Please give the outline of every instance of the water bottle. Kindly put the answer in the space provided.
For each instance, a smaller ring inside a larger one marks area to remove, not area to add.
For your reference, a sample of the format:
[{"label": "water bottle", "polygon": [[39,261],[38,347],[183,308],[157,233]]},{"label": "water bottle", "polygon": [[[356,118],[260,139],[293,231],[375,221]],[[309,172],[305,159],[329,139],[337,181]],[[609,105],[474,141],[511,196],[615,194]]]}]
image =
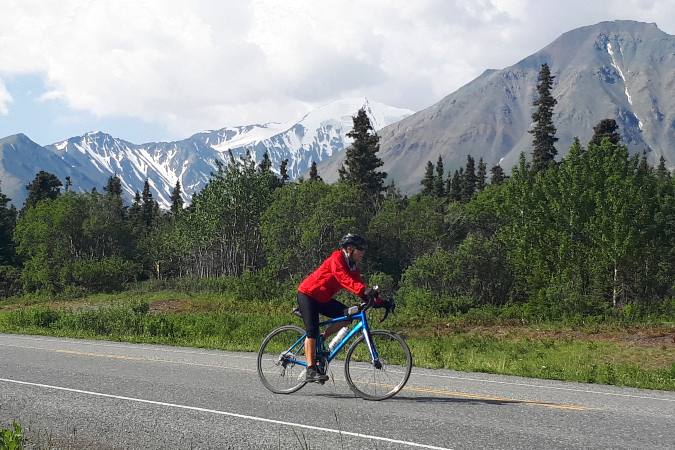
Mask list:
[{"label": "water bottle", "polygon": [[332,351],[337,345],[347,334],[349,330],[349,328],[345,326],[345,327],[341,328],[334,338],[330,341],[329,346],[329,350]]}]

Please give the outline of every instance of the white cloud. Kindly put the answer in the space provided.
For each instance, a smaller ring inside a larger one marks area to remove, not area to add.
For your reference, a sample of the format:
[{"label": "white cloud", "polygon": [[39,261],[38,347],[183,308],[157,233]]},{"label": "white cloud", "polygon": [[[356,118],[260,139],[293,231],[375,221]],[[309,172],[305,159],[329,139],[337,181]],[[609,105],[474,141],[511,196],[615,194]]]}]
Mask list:
[{"label": "white cloud", "polygon": [[0,78],[0,115],[7,115],[9,112],[9,104],[13,101],[12,97],[6,88],[2,80]]},{"label": "white cloud", "polygon": [[[0,16],[0,74],[41,73],[49,90],[40,97],[45,101],[60,99],[75,109],[85,110],[100,116],[130,116],[161,124],[181,135],[206,128],[294,118],[311,107],[341,97],[364,96],[398,106],[418,109],[428,106],[488,69],[506,67],[543,47],[565,31],[604,20],[631,19],[658,23],[663,31],[675,33],[675,0],[611,0],[606,2],[521,0],[419,0],[322,1],[320,7],[315,0],[280,2],[276,0],[228,1],[135,0],[97,1],[71,0],[9,0]],[[10,96],[0,83],[0,113],[6,113]]]}]

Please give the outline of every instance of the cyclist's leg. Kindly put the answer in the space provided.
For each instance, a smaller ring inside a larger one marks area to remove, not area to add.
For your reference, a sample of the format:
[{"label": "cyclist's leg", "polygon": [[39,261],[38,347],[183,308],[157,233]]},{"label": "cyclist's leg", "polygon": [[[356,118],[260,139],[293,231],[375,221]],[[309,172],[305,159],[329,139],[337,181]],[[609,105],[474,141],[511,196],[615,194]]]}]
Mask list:
[{"label": "cyclist's leg", "polygon": [[[347,307],[342,303],[332,298],[329,302],[319,304],[318,311],[326,317],[333,318],[344,316],[344,312]],[[349,321],[342,321],[329,325],[323,333],[324,340],[336,332],[344,326],[349,325]]]},{"label": "cyclist's leg", "polygon": [[319,318],[318,303],[305,294],[298,292],[297,297],[298,306],[301,313],[307,334],[307,338],[305,340],[305,354],[308,366],[314,366],[316,358],[316,340],[319,335]]}]

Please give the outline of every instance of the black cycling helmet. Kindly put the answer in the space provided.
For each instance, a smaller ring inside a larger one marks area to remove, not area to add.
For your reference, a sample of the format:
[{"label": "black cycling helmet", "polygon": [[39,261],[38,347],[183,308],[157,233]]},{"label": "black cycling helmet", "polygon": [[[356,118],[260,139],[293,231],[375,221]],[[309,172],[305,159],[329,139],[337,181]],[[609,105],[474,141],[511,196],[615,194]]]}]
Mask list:
[{"label": "black cycling helmet", "polygon": [[365,250],[367,247],[367,243],[366,239],[361,236],[356,234],[348,233],[340,239],[340,247],[345,248],[348,246],[352,246],[360,250]]}]

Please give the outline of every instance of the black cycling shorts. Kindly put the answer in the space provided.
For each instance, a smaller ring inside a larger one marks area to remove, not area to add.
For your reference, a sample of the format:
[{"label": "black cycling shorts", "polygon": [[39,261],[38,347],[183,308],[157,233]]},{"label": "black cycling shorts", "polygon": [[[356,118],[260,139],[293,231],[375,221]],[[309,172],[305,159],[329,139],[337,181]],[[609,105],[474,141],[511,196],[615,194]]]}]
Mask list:
[{"label": "black cycling shorts", "polygon": [[333,298],[329,302],[321,303],[298,291],[297,298],[298,305],[301,312],[308,338],[318,338],[319,334],[319,314],[332,318],[344,316],[345,305]]}]

